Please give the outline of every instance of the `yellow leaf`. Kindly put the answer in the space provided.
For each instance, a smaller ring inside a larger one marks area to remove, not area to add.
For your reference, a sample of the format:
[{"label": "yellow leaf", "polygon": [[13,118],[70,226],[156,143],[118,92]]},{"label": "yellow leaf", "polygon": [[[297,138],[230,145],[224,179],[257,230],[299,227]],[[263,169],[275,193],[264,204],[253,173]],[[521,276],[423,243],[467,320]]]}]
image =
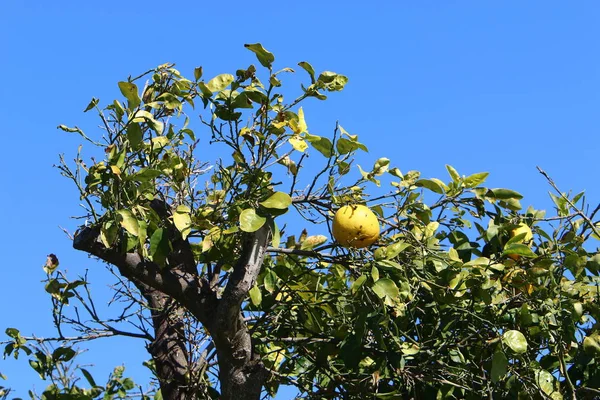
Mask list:
[{"label": "yellow leaf", "polygon": [[177,207],[177,208],[173,216],[173,221],[175,226],[181,233],[183,239],[185,240],[191,231],[191,224],[192,226],[191,219],[190,210],[187,206],[181,205]]},{"label": "yellow leaf", "polygon": [[307,126],[304,118],[304,114],[301,106],[298,112],[298,119],[297,121],[293,119],[289,121],[290,128],[297,134],[300,134],[307,131]]},{"label": "yellow leaf", "polygon": [[120,176],[121,172],[120,168],[114,165],[111,165],[110,167],[113,173],[114,174],[118,176]]},{"label": "yellow leaf", "polygon": [[275,128],[279,129],[286,126],[288,123],[288,121],[286,120],[282,121],[276,121],[271,123]]},{"label": "yellow leaf", "polygon": [[304,152],[308,147],[308,146],[302,137],[294,137],[289,139],[289,143],[291,144],[294,149],[300,152]]}]

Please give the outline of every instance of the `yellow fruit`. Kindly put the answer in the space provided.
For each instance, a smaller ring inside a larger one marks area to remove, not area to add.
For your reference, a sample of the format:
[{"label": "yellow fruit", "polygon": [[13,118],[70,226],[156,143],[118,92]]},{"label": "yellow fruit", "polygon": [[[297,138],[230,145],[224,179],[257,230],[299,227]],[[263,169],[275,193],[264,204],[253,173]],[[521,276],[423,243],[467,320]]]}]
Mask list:
[{"label": "yellow fruit", "polygon": [[[511,238],[517,236],[521,234],[525,234],[524,238],[519,242],[529,246],[533,238],[533,233],[529,226],[524,223],[520,223],[518,227],[512,230],[510,234]],[[520,259],[520,255],[516,254],[508,254],[509,257],[516,261]]]},{"label": "yellow fruit", "polygon": [[376,216],[368,207],[361,205],[348,205],[340,208],[335,214],[332,227],[333,235],[339,244],[345,247],[363,248],[372,244],[379,238],[380,228],[378,220]]},{"label": "yellow fruit", "polygon": [[520,223],[519,226],[511,231],[511,237],[515,237],[516,236],[524,233],[525,235],[521,242],[527,244],[533,239],[533,235],[532,231],[529,226],[524,223]]}]

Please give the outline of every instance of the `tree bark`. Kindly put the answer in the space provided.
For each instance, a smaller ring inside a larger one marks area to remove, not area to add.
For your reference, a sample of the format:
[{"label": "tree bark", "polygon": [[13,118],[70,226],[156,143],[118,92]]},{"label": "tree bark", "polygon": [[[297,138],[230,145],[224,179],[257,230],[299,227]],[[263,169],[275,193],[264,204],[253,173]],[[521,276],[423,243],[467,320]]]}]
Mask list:
[{"label": "tree bark", "polygon": [[148,300],[154,329],[154,340],[147,347],[154,360],[163,399],[195,399],[198,387],[186,377],[191,377],[196,369],[187,351],[183,317],[183,311],[179,305],[175,303],[173,299],[154,289],[143,290],[144,297]]},{"label": "tree bark", "polygon": [[216,344],[219,364],[219,375],[221,387],[221,399],[226,400],[240,399],[249,400],[258,400],[264,383],[269,375],[260,358],[255,352],[251,336],[244,321],[241,306],[249,291],[253,286],[262,266],[271,234],[270,230],[266,224],[253,234],[247,234],[244,241],[240,258],[234,268],[218,306],[215,322],[215,332],[212,336]]},{"label": "tree bark", "polygon": [[269,375],[260,358],[254,351],[251,335],[245,324],[241,307],[260,272],[271,235],[270,228],[266,224],[256,232],[245,234],[239,260],[234,267],[220,299],[217,294],[217,288],[211,288],[206,278],[198,276],[193,256],[190,258],[189,243],[176,238],[172,238],[173,250],[168,267],[163,268],[152,262],[145,260],[137,253],[123,253],[113,248],[106,248],[99,239],[100,227],[85,227],[76,232],[73,244],[74,248],[88,253],[116,266],[122,275],[136,284],[150,304],[155,334],[155,339],[149,348],[156,362],[163,398],[167,400],[191,399],[186,378],[189,365],[181,323],[180,306],[186,309],[207,328],[214,342],[218,359],[221,400],[259,400],[263,386]]}]

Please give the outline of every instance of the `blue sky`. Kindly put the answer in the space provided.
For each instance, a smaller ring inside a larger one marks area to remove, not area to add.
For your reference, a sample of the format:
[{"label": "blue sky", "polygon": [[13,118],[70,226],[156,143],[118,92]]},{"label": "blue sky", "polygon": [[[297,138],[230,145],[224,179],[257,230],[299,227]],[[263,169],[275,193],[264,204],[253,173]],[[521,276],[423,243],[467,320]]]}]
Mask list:
[{"label": "blue sky", "polygon": [[[564,190],[585,191],[592,205],[599,203],[598,166],[600,112],[600,58],[598,50],[600,7],[597,2],[519,1],[376,1],[220,2],[136,2],[22,1],[4,0],[0,16],[2,91],[0,113],[5,140],[0,165],[5,183],[0,208],[4,229],[0,230],[0,242],[4,255],[0,301],[0,330],[13,325],[25,334],[52,335],[50,305],[41,283],[46,253],[55,252],[73,277],[89,269],[94,290],[107,302],[106,286],[111,281],[100,264],[73,250],[58,225],[73,231],[78,223],[69,217],[80,213],[76,191],[53,167],[60,152],[72,158],[81,139],[55,129],[58,124],[78,125],[93,133],[96,122],[91,115],[81,113],[93,95],[104,104],[119,95],[116,82],[166,62],[175,62],[182,73],[192,76],[194,67],[202,65],[207,77],[257,63],[242,44],[260,42],[276,55],[276,67],[295,66],[298,61],[310,61],[317,70],[334,70],[351,78],[345,92],[333,94],[326,103],[311,102],[304,107],[311,134],[330,134],[337,119],[351,133],[357,133],[371,152],[362,159],[367,165],[383,155],[403,171],[418,169],[424,176],[448,179],[443,165],[452,164],[461,174],[490,171],[489,187],[509,187],[524,194],[523,206],[551,209],[547,194],[549,187],[535,167],[542,166]],[[147,357],[141,342],[111,339],[96,345],[85,355],[99,378],[123,362],[134,377],[145,377],[140,362]],[[0,361],[0,368],[18,394],[25,397],[27,388],[46,386],[24,362]]]}]

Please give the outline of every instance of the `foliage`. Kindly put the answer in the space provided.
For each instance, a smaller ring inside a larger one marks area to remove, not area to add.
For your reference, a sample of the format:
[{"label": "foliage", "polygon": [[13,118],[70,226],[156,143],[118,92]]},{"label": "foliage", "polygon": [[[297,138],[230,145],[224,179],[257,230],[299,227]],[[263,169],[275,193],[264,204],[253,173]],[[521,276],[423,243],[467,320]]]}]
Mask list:
[{"label": "foliage", "polygon": [[[78,153],[74,167],[62,160],[60,171],[75,183],[86,206],[89,225],[98,229],[102,247],[141,257],[167,271],[176,269],[179,244],[188,243],[198,268],[192,274],[209,285],[216,295],[227,297],[227,283],[233,279],[248,236],[268,227],[270,241],[260,271],[245,290],[242,311],[256,352],[269,375],[262,384],[266,394],[274,396],[282,384],[295,386],[304,398],[389,399],[418,398],[572,398],[600,395],[600,376],[598,342],[600,254],[590,241],[599,239],[597,208],[590,213],[583,194],[563,194],[548,176],[557,215],[549,217],[532,207],[522,210],[520,193],[507,189],[485,187],[487,172],[464,176],[448,165],[449,179],[422,178],[418,171],[401,172],[388,158],[378,158],[371,169],[353,168],[356,154],[368,148],[338,123],[331,137],[310,134],[301,103],[311,98],[325,101],[328,93],[342,90],[348,78],[328,70],[318,75],[308,62],[299,63],[311,81],[292,102],[285,102],[281,78],[290,68],[273,71],[274,56],[259,44],[246,45],[268,74],[262,81],[255,66],[203,80],[203,68],[194,70],[194,79],[186,79],[169,63],[118,84],[122,97],[101,110],[94,98],[84,111],[97,111],[104,128],[102,139],[87,135],[79,128],[59,127],[78,134],[101,151],[102,160],[92,159],[89,166]],[[51,294],[62,345],[50,353],[31,348],[15,329],[6,332],[12,338],[4,354],[17,356],[19,349],[32,358],[32,368],[45,378],[76,354],[60,330],[63,325],[75,326],[88,339],[104,336],[65,316],[68,299],[77,300],[83,310],[88,302],[85,279],[70,281],[59,271],[51,271],[45,289]],[[346,249],[331,241],[331,218],[339,206],[366,203],[378,216],[383,228],[379,242],[367,249]],[[217,396],[219,365],[214,362],[219,344],[189,309],[185,313],[193,356],[202,367],[190,372],[199,396]],[[62,392],[74,398],[95,398],[117,388],[116,396],[134,386],[115,372],[107,385],[99,388],[89,377],[90,390],[63,382]],[[210,146],[200,146],[201,138],[191,127],[190,109],[201,104],[204,109],[199,121],[209,133]],[[151,326],[147,306],[125,276],[119,283]],[[510,235],[521,224],[527,224],[535,234],[531,245],[523,244],[524,235]],[[228,149],[232,157],[208,163],[208,149]],[[291,234],[299,231],[299,216],[307,227],[298,237]],[[146,341],[153,337],[144,329],[136,335]],[[111,335],[125,332],[103,325]]]},{"label": "foliage", "polygon": [[[160,393],[157,397],[155,388],[145,391],[134,383],[132,379],[124,376],[125,367],[121,366],[116,367],[109,377],[105,385],[97,384],[92,375],[87,369],[73,363],[78,352],[70,346],[60,346],[51,350],[41,341],[36,344],[29,343],[26,339],[22,337],[19,331],[13,328],[7,328],[6,333],[13,341],[5,345],[4,356],[13,356],[18,359],[20,351],[30,357],[29,364],[42,380],[47,380],[51,382],[42,393],[38,394],[31,390],[28,393],[30,398],[46,400],[55,399],[87,399],[100,398],[108,400],[128,398],[134,392],[142,399],[147,400],[160,398]],[[11,389],[0,388],[2,398],[7,398]],[[80,382],[83,379],[87,387],[83,387]]]}]

